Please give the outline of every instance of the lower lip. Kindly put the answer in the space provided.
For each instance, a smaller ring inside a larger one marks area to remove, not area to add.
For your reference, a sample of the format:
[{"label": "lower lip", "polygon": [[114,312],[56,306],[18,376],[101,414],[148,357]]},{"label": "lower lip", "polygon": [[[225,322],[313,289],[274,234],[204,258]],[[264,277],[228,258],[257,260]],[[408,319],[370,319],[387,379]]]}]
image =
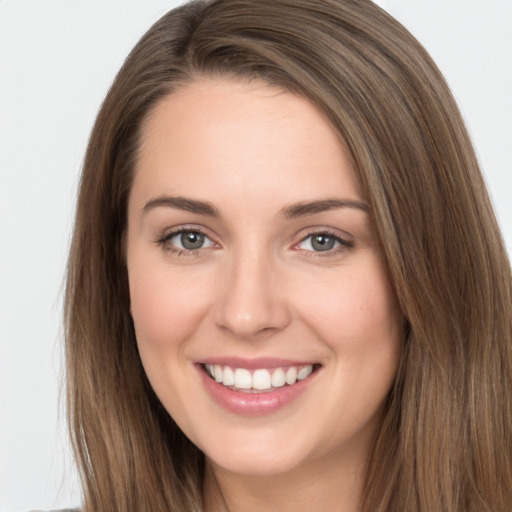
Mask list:
[{"label": "lower lip", "polygon": [[302,394],[307,388],[315,377],[318,371],[315,371],[305,379],[289,386],[284,386],[268,392],[246,393],[248,392],[235,391],[223,385],[218,383],[207,374],[202,365],[198,365],[200,374],[204,385],[207,391],[216,403],[225,409],[236,414],[250,416],[259,416],[273,413],[287,406]]}]

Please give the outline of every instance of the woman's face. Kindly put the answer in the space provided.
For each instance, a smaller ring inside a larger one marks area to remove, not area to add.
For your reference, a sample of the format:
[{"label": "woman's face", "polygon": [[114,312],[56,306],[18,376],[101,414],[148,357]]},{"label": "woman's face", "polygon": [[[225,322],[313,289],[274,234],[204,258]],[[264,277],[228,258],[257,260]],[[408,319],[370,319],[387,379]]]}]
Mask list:
[{"label": "woman's face", "polygon": [[365,458],[385,400],[396,373],[401,335],[401,317],[387,276],[366,206],[348,157],[336,133],[316,108],[303,98],[260,83],[204,79],[172,93],[153,110],[143,126],[141,146],[129,202],[127,256],[132,314],[141,358],[152,387],[173,419],[215,466],[240,474],[268,475],[285,472],[314,462]]}]

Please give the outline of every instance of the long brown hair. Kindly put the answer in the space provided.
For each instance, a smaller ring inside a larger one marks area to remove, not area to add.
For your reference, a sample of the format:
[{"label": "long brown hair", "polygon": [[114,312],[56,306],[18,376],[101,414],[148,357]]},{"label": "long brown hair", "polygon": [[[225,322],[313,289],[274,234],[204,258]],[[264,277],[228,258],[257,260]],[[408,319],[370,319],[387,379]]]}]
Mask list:
[{"label": "long brown hair", "polygon": [[345,143],[370,206],[372,218],[400,306],[407,321],[400,365],[369,463],[361,510],[376,512],[503,512],[512,510],[512,331],[510,266],[470,140],[457,107],[440,72],[420,44],[402,26],[369,0],[217,0],[191,2],[168,13],[145,34],[126,60],[107,95],[92,132],[84,164],[68,271],[65,310],[69,422],[83,484],[85,512],[201,511],[204,456],[183,435],[152,392],[139,359],[131,317],[123,243],[127,206],[141,123],[158,101],[181,85],[203,75],[261,79],[307,98],[323,111]]}]

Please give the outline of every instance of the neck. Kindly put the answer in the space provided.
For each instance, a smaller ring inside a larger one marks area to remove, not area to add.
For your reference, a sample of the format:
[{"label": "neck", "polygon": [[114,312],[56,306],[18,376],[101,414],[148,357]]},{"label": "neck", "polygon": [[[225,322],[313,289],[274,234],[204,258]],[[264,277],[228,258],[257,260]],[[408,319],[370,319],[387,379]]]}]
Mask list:
[{"label": "neck", "polygon": [[339,453],[331,453],[325,457],[311,461],[305,466],[295,468],[285,473],[276,475],[240,475],[216,466],[212,461],[207,459],[204,486],[204,512],[252,512],[256,510],[278,510],[282,512],[311,512],[311,510],[321,510],[325,512],[360,512],[360,501],[364,479],[364,464],[360,464],[362,459],[354,460],[350,457],[341,458]]}]

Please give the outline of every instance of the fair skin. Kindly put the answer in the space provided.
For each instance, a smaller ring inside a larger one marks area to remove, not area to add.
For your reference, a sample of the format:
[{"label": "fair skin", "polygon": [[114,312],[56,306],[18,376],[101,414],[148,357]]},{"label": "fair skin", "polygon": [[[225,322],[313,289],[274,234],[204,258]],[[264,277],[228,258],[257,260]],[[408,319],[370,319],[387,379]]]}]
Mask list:
[{"label": "fair skin", "polygon": [[[128,210],[127,257],[132,313],[142,362],[154,390],[179,427],[206,454],[205,505],[207,511],[358,511],[365,465],[386,397],[396,375],[401,335],[401,318],[372,228],[367,207],[341,141],[324,117],[305,99],[259,82],[204,78],[182,87],[160,102],[145,121]],[[229,374],[251,376],[248,386],[230,380]],[[295,381],[295,374],[302,371],[303,380]],[[289,370],[291,384],[282,380]],[[256,372],[264,384],[256,384]]]}]

